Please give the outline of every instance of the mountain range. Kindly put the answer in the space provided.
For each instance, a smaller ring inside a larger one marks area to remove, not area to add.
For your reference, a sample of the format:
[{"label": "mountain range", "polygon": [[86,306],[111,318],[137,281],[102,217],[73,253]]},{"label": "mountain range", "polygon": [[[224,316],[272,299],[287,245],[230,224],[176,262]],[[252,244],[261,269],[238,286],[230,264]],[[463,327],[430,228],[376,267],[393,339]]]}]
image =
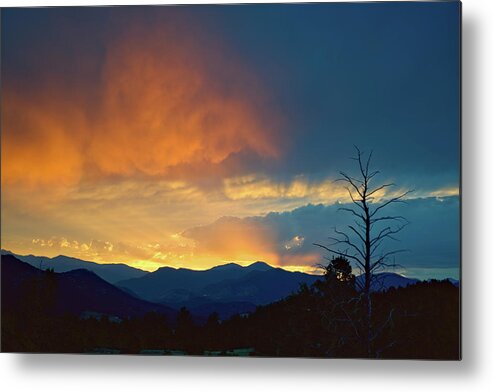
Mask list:
[{"label": "mountain range", "polygon": [[[38,256],[19,256],[7,251],[2,251],[2,288],[5,274],[7,280],[31,276],[41,269],[52,268],[60,278],[61,297],[58,301],[60,309],[65,310],[71,307],[73,311],[106,311],[110,314],[127,316],[139,314],[152,310],[173,316],[181,307],[186,307],[196,316],[203,319],[213,312],[217,312],[222,320],[235,314],[252,312],[259,305],[265,305],[279,300],[297,291],[301,284],[312,285],[320,276],[276,268],[259,261],[244,267],[234,263],[216,266],[207,270],[196,270],[181,268],[163,267],[153,272],[147,272],[122,264],[99,264],[64,256],[50,258]],[[398,274],[386,273],[375,274],[374,290],[383,290],[393,287],[404,287],[419,281]],[[19,259],[23,266],[13,267],[13,259]],[[357,282],[362,282],[363,276],[357,276]]]},{"label": "mountain range", "polygon": [[251,301],[260,304],[272,302],[287,295],[293,290],[297,290],[300,283],[313,283],[319,276],[287,271],[280,268],[274,268],[263,262],[256,262],[248,266],[244,267],[234,263],[217,266],[207,270],[200,271],[183,268],[164,267],[142,277],[117,282],[117,286],[129,289],[140,297],[155,302],[182,302],[198,297],[202,297],[217,300]]},{"label": "mountain range", "polygon": [[221,318],[226,318],[234,314],[249,312],[255,309],[259,305],[263,305],[277,301],[297,291],[301,283],[312,284],[321,276],[287,271],[280,268],[275,268],[263,262],[256,262],[248,266],[244,267],[234,263],[217,266],[207,270],[201,271],[182,268],[177,269],[168,267],[164,267],[142,277],[117,282],[117,286],[135,294],[141,298],[166,305],[177,309],[183,306],[187,307],[192,313],[203,316],[209,314],[213,311],[217,312]]},{"label": "mountain range", "polygon": [[18,255],[6,250],[1,250],[1,255],[11,255],[39,269],[45,270],[52,269],[56,272],[66,272],[77,269],[84,269],[93,272],[101,278],[110,283],[115,283],[122,280],[141,277],[147,274],[148,272],[127,265],[122,263],[116,264],[101,264],[94,262],[87,261],[61,255],[51,258],[43,256],[25,255]]},{"label": "mountain range", "polygon": [[[53,312],[57,314],[71,314],[79,316],[85,313],[102,314],[120,317],[142,316],[151,311],[163,314],[173,320],[176,316],[176,311],[164,305],[152,303],[136,298],[102,279],[93,272],[83,269],[76,269],[68,272],[54,273],[57,282],[51,286],[42,271],[10,255],[1,255],[1,297],[3,310],[16,309],[31,305],[36,301],[35,295],[41,297],[46,296],[48,291],[53,290]],[[25,298],[25,292],[30,293],[30,298]]]}]

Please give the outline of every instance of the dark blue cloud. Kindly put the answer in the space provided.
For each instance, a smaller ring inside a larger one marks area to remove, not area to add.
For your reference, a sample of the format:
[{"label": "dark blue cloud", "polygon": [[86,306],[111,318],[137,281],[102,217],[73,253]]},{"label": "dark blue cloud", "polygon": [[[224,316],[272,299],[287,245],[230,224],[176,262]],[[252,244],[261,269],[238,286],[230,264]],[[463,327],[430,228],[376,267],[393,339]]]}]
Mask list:
[{"label": "dark blue cloud", "polygon": [[[198,249],[203,250],[210,241],[217,241],[216,234],[226,227],[246,233],[250,230],[263,233],[275,239],[276,250],[281,264],[292,265],[314,264],[324,261],[323,256],[332,256],[313,245],[315,243],[330,244],[328,237],[335,236],[334,228],[349,234],[356,243],[358,242],[346,227],[353,222],[352,216],[339,208],[346,205],[319,205],[307,205],[287,212],[271,213],[261,217],[233,218],[222,218],[209,225],[185,231],[184,235],[198,241]],[[403,203],[389,205],[384,211],[384,215],[404,215],[410,224],[396,236],[397,241],[388,240],[382,248],[383,253],[394,249],[406,249],[406,252],[395,255],[395,259],[389,260],[401,265],[407,270],[429,270],[429,274],[423,273],[419,276],[432,277],[437,275],[439,270],[453,271],[453,275],[457,276],[460,258],[459,223],[459,197],[454,196],[441,198],[434,197],[410,199]],[[318,254],[316,259],[303,256]],[[344,246],[340,248],[341,252],[345,250]]]},{"label": "dark blue cloud", "polygon": [[460,3],[375,3],[300,5],[243,7],[210,7],[209,13],[239,55],[261,75],[289,120],[285,136],[293,139],[293,144],[290,159],[285,168],[291,172],[317,173],[337,170],[351,152],[352,145],[357,144],[366,149],[374,148],[377,153],[377,163],[392,171],[390,175],[407,175],[417,185],[435,182],[438,176],[442,184],[458,183],[459,131],[459,37]]}]

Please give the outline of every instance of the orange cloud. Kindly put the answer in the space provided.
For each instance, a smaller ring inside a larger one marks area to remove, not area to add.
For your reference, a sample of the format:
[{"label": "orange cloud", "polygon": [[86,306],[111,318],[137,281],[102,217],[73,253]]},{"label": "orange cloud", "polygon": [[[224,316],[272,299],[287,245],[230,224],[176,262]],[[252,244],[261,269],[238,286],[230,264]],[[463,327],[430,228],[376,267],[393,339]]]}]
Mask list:
[{"label": "orange cloud", "polygon": [[85,130],[85,119],[82,113],[76,107],[57,96],[47,91],[45,96],[39,93],[22,95],[22,92],[6,91],[2,94],[2,184],[71,184],[79,181],[83,168],[83,158],[80,146],[80,139]]},{"label": "orange cloud", "polygon": [[194,240],[196,244],[195,253],[205,255],[211,255],[220,260],[248,261],[255,260],[265,260],[272,264],[279,264],[279,255],[277,249],[278,241],[276,232],[261,222],[250,219],[248,220],[230,217],[224,217],[219,219],[211,225],[195,227],[184,231],[181,236]]},{"label": "orange cloud", "polygon": [[145,176],[166,176],[175,166],[186,165],[195,172],[205,164],[219,164],[232,154],[247,150],[264,157],[278,157],[280,153],[277,134],[280,119],[266,110],[264,100],[266,93],[253,75],[216,43],[218,37],[201,34],[201,42],[193,29],[184,30],[178,22],[162,24],[157,23],[138,28],[130,24],[117,38],[106,37],[107,49],[99,76],[99,82],[83,86],[81,82],[66,81],[62,76],[40,72],[44,79],[35,86],[24,86],[20,89],[5,89],[2,95],[3,107],[2,180],[3,184],[46,185],[53,187],[72,185],[95,178]]},{"label": "orange cloud", "polygon": [[331,178],[320,181],[310,181],[304,176],[297,176],[289,181],[277,181],[266,176],[252,174],[252,175],[228,178],[223,181],[224,195],[231,200],[238,200],[249,199],[253,200],[266,199],[273,199],[277,200],[292,199],[305,200],[306,202],[331,204],[337,202],[345,202],[350,200],[346,189],[339,183],[335,183]]},{"label": "orange cloud", "polygon": [[188,33],[165,26],[145,29],[132,29],[111,46],[103,73],[104,86],[103,95],[103,131],[90,145],[90,156],[102,172],[108,174],[132,174],[139,172],[151,175],[163,175],[171,167],[182,164],[219,163],[233,153],[248,149],[264,156],[277,156],[279,152],[275,139],[276,124],[249,94],[253,85],[258,92],[259,85],[248,72],[225,56],[223,50],[216,45],[198,46]]}]

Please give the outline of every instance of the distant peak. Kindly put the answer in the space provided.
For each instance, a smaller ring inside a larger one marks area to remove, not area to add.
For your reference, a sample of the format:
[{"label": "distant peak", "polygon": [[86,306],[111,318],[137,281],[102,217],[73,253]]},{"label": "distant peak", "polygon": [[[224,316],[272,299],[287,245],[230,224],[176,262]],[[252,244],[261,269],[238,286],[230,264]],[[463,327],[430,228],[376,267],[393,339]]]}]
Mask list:
[{"label": "distant peak", "polygon": [[228,263],[220,265],[215,266],[211,268],[211,270],[224,269],[230,269],[241,268],[241,266],[235,263],[231,262],[232,263]]},{"label": "distant peak", "polygon": [[72,270],[64,272],[60,273],[63,274],[71,276],[94,276],[99,278],[99,276],[93,271],[89,270],[85,268],[79,268],[77,269]]},{"label": "distant peak", "polygon": [[[89,262],[84,260],[78,259],[74,257],[62,255],[61,254],[51,258],[47,257],[45,257],[54,261],[63,261],[72,260],[85,262],[90,263],[95,263],[93,262]],[[44,256],[39,256],[42,257]]]},{"label": "distant peak", "polygon": [[154,272],[174,271],[178,269],[168,266],[164,266],[159,268]]},{"label": "distant peak", "polygon": [[259,270],[266,270],[274,268],[268,264],[262,261],[257,261],[247,266],[246,268],[250,269]]}]

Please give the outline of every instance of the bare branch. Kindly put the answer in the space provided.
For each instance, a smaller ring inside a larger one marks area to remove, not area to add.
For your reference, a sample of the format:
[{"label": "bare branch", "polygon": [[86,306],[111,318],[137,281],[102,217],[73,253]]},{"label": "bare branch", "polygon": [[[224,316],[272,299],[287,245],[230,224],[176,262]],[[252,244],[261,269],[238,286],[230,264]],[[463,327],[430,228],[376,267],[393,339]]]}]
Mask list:
[{"label": "bare branch", "polygon": [[[348,225],[348,228],[354,232],[364,243],[365,241],[363,237],[352,225]],[[359,226],[360,228],[362,227],[360,226]]]},{"label": "bare branch", "polygon": [[312,244],[319,247],[320,247],[328,251],[329,252],[336,254],[340,256],[346,257],[351,259],[357,262],[360,266],[364,267],[364,263],[356,256],[347,254],[330,248],[321,244],[315,243]]},{"label": "bare branch", "polygon": [[334,237],[329,237],[329,239],[334,241],[335,242],[331,245],[347,244],[348,245],[357,251],[360,256],[364,259],[365,255],[363,251],[357,246],[351,242],[348,235],[343,232],[341,232],[336,229],[334,229],[335,232],[340,235],[344,237],[344,240],[339,239]]},{"label": "bare branch", "polygon": [[391,236],[398,233],[404,229],[409,223],[405,223],[395,228],[388,226],[381,230],[377,236],[370,240],[370,247],[374,246],[377,242],[382,240],[386,238],[396,239]]},{"label": "bare branch", "polygon": [[332,242],[330,246],[341,244],[347,244],[353,247],[359,251],[359,249],[347,239],[342,239],[330,236],[327,238],[332,241]]},{"label": "bare branch", "polygon": [[381,173],[379,172],[381,171],[376,170],[378,171],[375,171],[368,175],[368,180],[370,180],[375,176]]},{"label": "bare branch", "polygon": [[386,183],[388,184],[384,184],[374,189],[366,195],[368,196],[366,197],[370,197],[377,192],[381,190],[396,185],[393,183]]},{"label": "bare branch", "polygon": [[360,172],[366,181],[366,179],[365,172],[363,168],[361,157],[362,157],[362,154],[358,147],[355,146],[355,147],[357,151],[357,160],[359,165],[360,171]]},{"label": "bare branch", "polygon": [[[395,263],[395,261],[391,263],[386,263],[382,261],[378,266],[374,268],[372,272],[374,272],[374,273],[379,270],[383,270],[387,268],[387,269],[404,268],[404,266],[398,263]],[[403,252],[407,250],[402,250]]]},{"label": "bare branch", "polygon": [[[363,184],[364,182],[365,181],[356,178],[349,175],[344,172],[340,171],[340,175],[344,177],[336,180],[337,181],[345,181],[350,183],[352,183],[350,182]],[[358,188],[357,185],[356,188]],[[354,186],[353,183],[352,185]]]},{"label": "bare branch", "polygon": [[384,217],[374,218],[376,219],[371,219],[370,223],[373,225],[375,223],[382,221],[390,220],[401,221],[405,221],[406,223],[410,223],[409,222],[405,217],[401,216],[382,216]]},{"label": "bare branch", "polygon": [[365,210],[362,204],[361,205],[362,201],[363,200],[359,200],[355,199],[352,193],[349,188],[350,187],[346,187],[346,191],[347,190],[352,201],[352,202],[364,211],[366,211]]},{"label": "bare branch", "polygon": [[384,265],[384,260],[389,256],[405,252],[410,250],[406,249],[400,249],[398,250],[390,251],[381,256],[375,261],[372,264],[371,262],[371,266],[370,270],[372,271],[376,268],[381,265]]},{"label": "bare branch", "polygon": [[341,207],[337,210],[342,211],[346,211],[351,213],[355,216],[358,217],[364,221],[365,219],[363,215],[356,212],[351,208],[345,207]]},{"label": "bare branch", "polygon": [[405,192],[396,197],[393,198],[385,202],[376,208],[375,209],[370,215],[370,218],[374,216],[377,212],[383,208],[384,208],[390,204],[398,202],[403,202],[401,199],[403,198],[414,191],[415,190],[409,190]]},{"label": "bare branch", "polygon": [[368,157],[366,164],[365,177],[365,178],[368,182],[368,175],[369,167],[373,152],[373,150],[371,150]]},{"label": "bare branch", "polygon": [[340,175],[344,178],[342,178],[337,181],[344,181],[350,184],[362,199],[363,197],[363,195],[360,190],[359,186],[356,185],[355,182],[359,182],[363,184],[364,183],[360,180],[354,179],[348,175],[343,172],[340,172]]}]

